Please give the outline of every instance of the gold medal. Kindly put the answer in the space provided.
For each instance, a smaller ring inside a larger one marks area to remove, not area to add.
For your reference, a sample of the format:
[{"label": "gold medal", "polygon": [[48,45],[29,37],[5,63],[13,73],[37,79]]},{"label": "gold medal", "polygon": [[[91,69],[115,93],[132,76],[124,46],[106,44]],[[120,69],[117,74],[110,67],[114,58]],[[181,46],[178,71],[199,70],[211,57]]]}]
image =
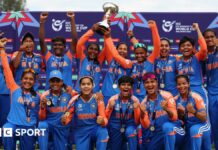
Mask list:
[{"label": "gold medal", "polygon": [[125,132],[125,128],[123,126],[121,129],[120,127],[120,132],[123,133]]},{"label": "gold medal", "polygon": [[154,125],[151,125],[149,129],[150,129],[151,132],[155,131],[155,129]]},{"label": "gold medal", "polygon": [[115,83],[112,85],[113,89],[116,89],[117,88],[117,84]]},{"label": "gold medal", "polygon": [[160,83],[160,88],[162,88],[162,90],[165,86],[165,84],[164,83]]},{"label": "gold medal", "polygon": [[71,113],[67,111],[66,113],[65,111],[65,115],[68,117],[70,114]]},{"label": "gold medal", "polygon": [[50,100],[46,100],[48,101],[46,102],[47,106],[51,106],[52,102]]}]

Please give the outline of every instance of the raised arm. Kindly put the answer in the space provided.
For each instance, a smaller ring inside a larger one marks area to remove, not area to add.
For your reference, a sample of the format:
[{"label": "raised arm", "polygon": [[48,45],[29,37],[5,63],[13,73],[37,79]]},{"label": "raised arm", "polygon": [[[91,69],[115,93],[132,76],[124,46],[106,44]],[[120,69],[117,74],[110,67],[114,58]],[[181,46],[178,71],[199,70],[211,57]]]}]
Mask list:
[{"label": "raised arm", "polygon": [[112,56],[123,68],[132,68],[132,62],[129,60],[119,55],[118,51],[117,51],[116,47],[115,47],[111,37],[109,33],[108,35],[105,36],[105,45],[107,48],[107,54]]},{"label": "raised arm", "polygon": [[207,45],[205,40],[203,36],[199,27],[198,23],[193,23],[193,27],[196,31],[198,35],[198,42],[200,46],[200,51],[195,54],[195,55],[199,61],[204,61],[206,59],[207,55]]},{"label": "raised arm", "polygon": [[132,30],[128,30],[127,33],[128,37],[129,37],[132,44],[134,45],[138,43],[139,43],[137,39],[136,39]]},{"label": "raised arm", "polygon": [[84,49],[85,51],[85,44],[88,40],[90,37],[94,35],[94,31],[96,27],[96,24],[94,24],[92,28],[92,29],[89,30],[81,37],[80,38],[78,41],[76,48],[76,58],[82,59],[81,60],[85,58]]},{"label": "raised arm", "polygon": [[46,54],[47,49],[45,39],[45,29],[44,25],[48,17],[48,13],[46,12],[44,12],[40,14],[40,20],[39,35],[39,41],[41,49],[41,54],[44,55]]},{"label": "raised arm", "polygon": [[166,111],[169,117],[172,121],[176,121],[178,119],[177,108],[176,110],[176,105],[175,101],[173,97],[169,98],[165,100],[164,99],[161,103],[161,105],[164,111],[165,110]]},{"label": "raised arm", "polygon": [[146,106],[145,101],[142,101],[141,105],[140,103],[140,108],[141,112],[140,115],[140,122],[142,126],[146,129],[150,126],[150,120],[148,114],[148,112],[146,110]]},{"label": "raised arm", "polygon": [[159,55],[160,51],[160,44],[161,46],[160,41],[160,37],[159,35],[157,26],[155,21],[151,20],[150,21],[149,19],[148,24],[150,28],[152,33],[152,37],[153,43],[154,48],[151,54],[148,58],[148,61],[152,63],[153,65],[155,60]]},{"label": "raised arm", "polygon": [[77,42],[78,38],[77,40],[78,37],[76,29],[75,20],[75,16],[74,12],[67,12],[67,16],[70,18],[71,26],[71,37],[72,35],[71,50],[72,54],[75,54],[76,52],[76,48]]},{"label": "raised arm", "polygon": [[5,38],[1,39],[0,40],[0,52],[2,63],[3,70],[7,86],[11,91],[12,92],[16,90],[18,87],[19,89],[19,87],[14,80],[12,72],[10,69],[10,67],[8,63],[7,53],[6,55],[5,50],[5,45],[7,41],[7,39]]}]

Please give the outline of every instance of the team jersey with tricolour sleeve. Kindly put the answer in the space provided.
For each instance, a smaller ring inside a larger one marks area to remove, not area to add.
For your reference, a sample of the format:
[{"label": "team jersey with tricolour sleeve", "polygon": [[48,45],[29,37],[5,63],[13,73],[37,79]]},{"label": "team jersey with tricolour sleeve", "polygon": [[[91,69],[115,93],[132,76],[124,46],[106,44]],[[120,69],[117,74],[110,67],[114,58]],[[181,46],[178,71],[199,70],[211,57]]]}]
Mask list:
[{"label": "team jersey with tricolour sleeve", "polygon": [[[173,56],[168,56],[167,59],[162,60],[161,58],[156,59],[155,62],[154,69],[156,74],[157,74],[159,86],[160,89],[163,90],[169,91],[171,93],[175,96],[178,94],[178,91],[177,91],[175,79],[176,75],[176,58]],[[162,87],[163,85],[165,87]],[[161,85],[162,83],[162,86]]]},{"label": "team jersey with tricolour sleeve", "polygon": [[[144,118],[147,120],[140,120],[145,123],[142,123],[142,126],[147,128],[151,125],[153,125],[155,126],[155,130],[159,131],[163,130],[162,129],[163,122],[164,123],[168,121],[176,121],[178,118],[176,108],[176,103],[173,98],[172,94],[166,91],[159,90],[156,100],[149,100],[147,96],[144,98],[141,104],[146,106],[146,110],[148,114],[148,117]],[[173,114],[172,118],[170,118],[166,111],[161,107],[161,102],[164,100],[168,101],[167,102],[167,106],[168,108]]]},{"label": "team jersey with tricolour sleeve", "polygon": [[[118,87],[118,82],[119,78],[125,75],[129,75],[131,71],[132,65],[132,64],[131,60],[124,58],[121,56],[120,56],[115,47],[111,38],[111,37],[105,39],[106,52],[106,58],[108,62],[109,66],[108,70],[104,78],[103,84],[102,87],[102,92],[104,96],[112,96],[118,94],[120,91]],[[115,86],[112,85],[116,85],[116,89]]]},{"label": "team jersey with tricolour sleeve", "polygon": [[209,53],[208,55],[207,60],[206,66],[207,64],[207,88],[209,93],[212,94],[217,94],[218,92],[218,48],[217,46],[213,54]]},{"label": "team jersey with tricolour sleeve", "polygon": [[[40,74],[41,73],[42,61],[41,55],[34,53],[33,53],[32,57],[27,57],[25,53],[23,51],[18,68],[16,68],[15,75],[15,80],[18,85],[21,85],[21,78],[22,74],[25,69],[30,68],[34,70],[37,78],[39,73]],[[38,80],[38,78],[35,83],[34,88],[36,90],[38,90],[39,85]],[[15,52],[12,59],[15,58],[18,52]]]},{"label": "team jersey with tricolour sleeve", "polygon": [[102,126],[106,126],[108,121],[107,120],[105,113],[105,109],[104,102],[96,99],[96,95],[94,93],[91,98],[87,101],[83,100],[83,98],[79,95],[74,96],[70,101],[67,109],[71,114],[67,119],[68,120],[67,122],[69,123],[73,117],[74,119],[76,128],[86,128],[90,129],[97,126],[98,125],[96,121],[97,117],[97,116],[101,116],[104,120],[104,123],[106,123]]},{"label": "team jersey with tricolour sleeve", "polygon": [[207,48],[206,43],[203,37],[199,39],[200,51],[198,52],[187,61],[185,61],[182,57],[181,59],[177,61],[177,73],[180,74],[186,74],[188,75],[190,79],[190,83],[191,87],[194,86],[201,86],[203,81],[202,75],[202,71],[201,67],[200,62],[201,61],[205,60],[207,55]]},{"label": "team jersey with tricolour sleeve", "polygon": [[[102,50],[98,56],[98,59],[94,61],[95,60],[90,60],[85,54],[84,52],[85,48],[85,44],[88,40],[90,37],[94,35],[94,33],[92,30],[88,30],[79,40],[77,44],[76,53],[76,57],[78,61],[79,67],[79,78],[80,78],[84,76],[91,76],[94,80],[95,86],[93,90],[93,92],[99,92],[100,90],[100,85],[101,75],[101,66],[103,62],[105,57],[104,54],[104,50]],[[76,91],[80,92],[79,81],[79,79],[78,79],[76,83],[76,88],[75,86]]]},{"label": "team jersey with tricolour sleeve", "polygon": [[[122,100],[119,95],[120,94],[115,94],[117,95],[112,96],[109,100],[106,110],[106,115],[108,119],[109,123],[109,126],[116,129],[120,129],[121,128],[121,124],[124,123],[126,127],[129,126],[136,126],[139,124],[140,120],[140,109],[139,107],[135,109],[133,107],[133,103],[135,102],[139,104],[139,100],[134,96],[132,96],[127,100]],[[109,105],[110,101],[115,101],[115,104],[113,108],[110,108]]]},{"label": "team jersey with tricolour sleeve", "polygon": [[40,108],[39,114],[39,118],[43,120],[45,119],[50,125],[57,127],[64,127],[61,122],[61,118],[64,113],[67,109],[67,106],[71,98],[71,94],[68,93],[64,90],[63,89],[60,95],[61,96],[53,95],[52,95],[50,90],[47,90],[42,96],[41,98],[45,98],[44,97],[51,102],[51,105],[46,105],[45,111]]},{"label": "team jersey with tricolour sleeve", "polygon": [[[18,125],[28,126],[32,126],[36,125],[38,117],[39,96],[37,95],[35,96],[29,93],[23,93],[22,89],[18,86],[14,80],[12,73],[9,66],[6,54],[1,53],[2,65],[4,69],[4,72],[6,83],[9,88],[11,92],[11,106],[10,111],[7,118],[7,121],[13,124]],[[28,117],[29,119],[29,120],[27,119]]]},{"label": "team jersey with tricolour sleeve", "polygon": [[180,104],[184,109],[185,107],[185,120],[184,124],[186,127],[190,127],[196,124],[202,123],[203,122],[191,113],[187,111],[186,107],[188,103],[191,103],[194,108],[197,112],[205,111],[206,112],[205,104],[204,101],[200,95],[194,92],[190,92],[189,96],[187,100],[183,100],[179,95],[175,97],[175,99],[177,107],[178,108]]},{"label": "team jersey with tricolour sleeve", "polygon": [[69,86],[73,87],[72,78],[72,62],[73,56],[69,49],[62,57],[61,55],[61,57],[53,55],[48,49],[45,55],[46,67],[46,89],[50,88],[49,87],[49,78],[48,78],[51,71],[55,70],[59,70],[62,73],[64,85],[65,83],[68,87]]},{"label": "team jersey with tricolour sleeve", "polygon": [[152,37],[153,41],[154,49],[151,54],[147,59],[147,60],[142,63],[139,64],[138,62],[134,63],[133,64],[131,76],[134,80],[134,84],[133,88],[134,94],[135,96],[139,95],[140,96],[145,96],[146,94],[146,92],[143,85],[142,79],[143,75],[147,73],[148,72],[153,72],[154,70],[154,65],[155,59],[159,56],[160,48],[160,39],[156,24],[151,27]]},{"label": "team jersey with tricolour sleeve", "polygon": [[[10,94],[10,90],[8,88],[6,84],[5,77],[3,72],[2,61],[0,57],[0,94]],[[10,63],[10,58],[8,55],[7,59],[8,57],[8,63]]]}]

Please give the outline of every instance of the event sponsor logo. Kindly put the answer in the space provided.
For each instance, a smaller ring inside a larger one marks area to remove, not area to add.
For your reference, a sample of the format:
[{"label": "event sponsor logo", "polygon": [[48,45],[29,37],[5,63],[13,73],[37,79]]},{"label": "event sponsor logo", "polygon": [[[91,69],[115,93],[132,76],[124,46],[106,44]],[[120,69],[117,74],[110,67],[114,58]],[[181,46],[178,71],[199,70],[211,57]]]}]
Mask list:
[{"label": "event sponsor logo", "polygon": [[52,19],[52,29],[57,32],[61,30],[63,26],[63,22],[64,24],[65,20],[58,20]]},{"label": "event sponsor logo", "polygon": [[182,24],[182,23],[175,20],[173,21],[163,20],[162,28],[164,32],[170,32],[172,31],[176,33],[190,33],[195,30],[193,28],[192,25],[193,24]]},{"label": "event sponsor logo", "polygon": [[168,32],[172,31],[173,27],[173,25],[174,25],[176,21],[169,21],[163,20],[162,23],[163,21],[162,28],[165,32]]}]

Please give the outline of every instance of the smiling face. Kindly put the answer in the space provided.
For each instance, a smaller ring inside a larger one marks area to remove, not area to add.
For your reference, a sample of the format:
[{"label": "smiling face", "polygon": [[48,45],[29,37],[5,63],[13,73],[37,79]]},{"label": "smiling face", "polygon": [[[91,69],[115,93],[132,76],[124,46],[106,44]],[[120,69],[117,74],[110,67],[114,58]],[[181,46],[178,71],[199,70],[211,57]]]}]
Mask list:
[{"label": "smiling face", "polygon": [[188,95],[190,84],[187,80],[187,79],[183,77],[179,77],[181,78],[178,78],[176,82],[177,82],[177,88],[181,96],[182,95]]},{"label": "smiling face", "polygon": [[156,79],[148,78],[148,79],[144,81],[144,87],[146,90],[148,95],[152,95],[156,93],[158,90],[158,81]]},{"label": "smiling face", "polygon": [[147,50],[146,52],[143,48],[139,47],[140,48],[136,48],[134,51],[135,55],[135,57],[138,63],[141,63],[145,61],[147,57]]},{"label": "smiling face", "polygon": [[117,50],[119,54],[120,55],[125,58],[127,58],[128,54],[128,48],[126,44],[120,44],[117,49]]},{"label": "smiling face", "polygon": [[53,49],[56,57],[57,56],[62,56],[64,52],[65,48],[65,44],[61,41],[54,41],[53,44]]},{"label": "smiling face", "polygon": [[33,87],[35,82],[34,75],[33,73],[29,72],[24,72],[23,77],[22,75],[21,82],[22,88],[23,88],[28,91],[29,90]]},{"label": "smiling face", "polygon": [[161,40],[160,53],[161,58],[165,58],[168,57],[170,50],[170,45],[168,41],[166,40]]},{"label": "smiling face", "polygon": [[180,50],[183,55],[183,57],[191,57],[193,53],[194,49],[194,47],[191,43],[190,41],[187,41],[183,43],[180,45]]},{"label": "smiling face", "polygon": [[120,84],[119,87],[121,94],[122,97],[127,98],[131,95],[132,87],[131,83],[125,82],[124,82]]},{"label": "smiling face", "polygon": [[61,79],[54,77],[55,78],[51,78],[49,81],[50,86],[52,90],[52,91],[56,91],[56,92],[61,90],[61,89],[63,85],[63,81]]},{"label": "smiling face", "polygon": [[34,42],[30,37],[26,37],[23,41],[23,44],[27,45],[27,49],[26,47],[25,52],[30,53],[32,53],[34,49]]},{"label": "smiling face", "polygon": [[216,43],[216,37],[215,33],[211,31],[208,31],[204,33],[204,37],[208,47],[214,47]]},{"label": "smiling face", "polygon": [[99,47],[95,44],[90,44],[87,51],[88,56],[90,60],[94,60],[97,59],[99,52]]},{"label": "smiling face", "polygon": [[90,95],[92,92],[94,85],[91,79],[89,78],[83,78],[82,80],[81,78],[80,86],[81,94],[84,95]]}]

